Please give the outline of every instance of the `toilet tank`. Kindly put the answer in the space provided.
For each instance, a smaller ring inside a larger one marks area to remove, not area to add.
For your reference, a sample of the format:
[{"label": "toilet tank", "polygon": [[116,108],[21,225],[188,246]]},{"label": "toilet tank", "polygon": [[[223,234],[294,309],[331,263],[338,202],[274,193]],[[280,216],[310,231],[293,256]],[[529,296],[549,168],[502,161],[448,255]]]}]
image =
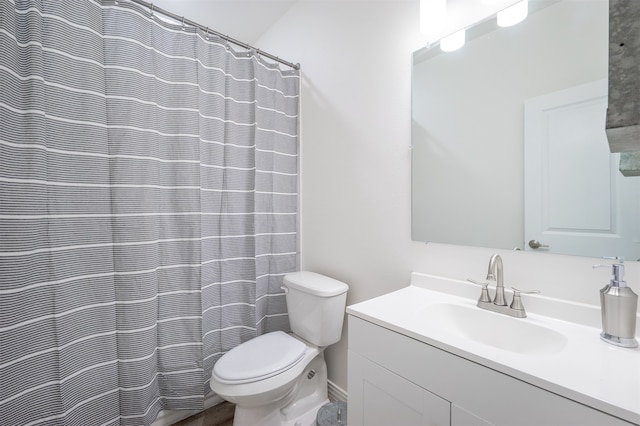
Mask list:
[{"label": "toilet tank", "polygon": [[283,284],[285,291],[290,324],[293,333],[311,343],[318,346],[327,346],[340,341],[345,311],[348,285],[342,282],[323,275],[307,271],[302,271],[288,274],[284,277]]}]

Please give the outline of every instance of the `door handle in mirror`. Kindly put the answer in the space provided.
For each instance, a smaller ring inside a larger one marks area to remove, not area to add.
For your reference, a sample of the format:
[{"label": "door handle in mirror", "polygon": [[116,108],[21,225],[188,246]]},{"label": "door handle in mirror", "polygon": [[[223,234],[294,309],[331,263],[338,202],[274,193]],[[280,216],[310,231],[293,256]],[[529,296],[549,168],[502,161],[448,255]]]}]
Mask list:
[{"label": "door handle in mirror", "polygon": [[530,240],[528,243],[529,247],[533,249],[543,248],[547,248],[550,246],[542,244],[539,241],[535,240]]}]

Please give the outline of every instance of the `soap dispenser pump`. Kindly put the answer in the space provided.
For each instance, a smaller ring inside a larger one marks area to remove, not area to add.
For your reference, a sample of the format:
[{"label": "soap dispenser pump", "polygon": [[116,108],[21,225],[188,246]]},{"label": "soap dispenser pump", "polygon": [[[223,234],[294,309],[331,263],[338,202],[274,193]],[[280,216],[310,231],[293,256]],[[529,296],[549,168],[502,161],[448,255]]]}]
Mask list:
[{"label": "soap dispenser pump", "polygon": [[[609,284],[600,290],[602,325],[603,330],[600,335],[601,339],[611,344],[627,348],[634,348],[639,345],[635,337],[637,308],[638,296],[626,284],[624,280],[624,263],[616,263],[611,265],[613,276]],[[609,265],[597,265],[593,267],[604,267]]]}]

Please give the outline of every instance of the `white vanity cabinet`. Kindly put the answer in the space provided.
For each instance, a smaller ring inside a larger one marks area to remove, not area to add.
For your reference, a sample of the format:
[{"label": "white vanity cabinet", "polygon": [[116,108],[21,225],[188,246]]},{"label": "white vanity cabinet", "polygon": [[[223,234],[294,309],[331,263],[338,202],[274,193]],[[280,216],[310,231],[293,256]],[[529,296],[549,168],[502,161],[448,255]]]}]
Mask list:
[{"label": "white vanity cabinet", "polygon": [[349,316],[348,384],[349,398],[348,425],[353,426],[449,425],[456,426],[576,425],[584,426],[629,425],[633,424],[623,420],[515,378],[504,372],[500,372],[446,351],[446,347],[439,348],[360,318],[352,311]]}]

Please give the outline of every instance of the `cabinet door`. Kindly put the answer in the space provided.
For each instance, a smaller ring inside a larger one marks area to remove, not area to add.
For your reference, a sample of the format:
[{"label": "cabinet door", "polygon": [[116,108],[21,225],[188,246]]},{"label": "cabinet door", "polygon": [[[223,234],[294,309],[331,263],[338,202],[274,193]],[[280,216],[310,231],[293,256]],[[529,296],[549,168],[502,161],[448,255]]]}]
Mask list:
[{"label": "cabinet door", "polygon": [[473,414],[454,404],[451,404],[451,426],[495,426],[487,421]]},{"label": "cabinet door", "polygon": [[429,426],[450,426],[450,403],[426,390],[353,352],[349,350],[349,399],[348,424],[352,426],[364,425],[369,426],[416,426],[420,425]]}]

